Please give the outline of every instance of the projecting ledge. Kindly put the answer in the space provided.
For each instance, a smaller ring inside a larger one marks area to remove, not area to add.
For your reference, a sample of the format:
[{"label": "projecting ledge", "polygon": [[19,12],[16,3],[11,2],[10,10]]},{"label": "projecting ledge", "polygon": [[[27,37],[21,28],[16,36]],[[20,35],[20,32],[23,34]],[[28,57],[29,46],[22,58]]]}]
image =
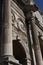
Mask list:
[{"label": "projecting ledge", "polygon": [[5,62],[10,64],[21,65],[18,60],[17,60],[12,56],[5,56],[1,58],[1,60],[0,64],[1,64]]}]

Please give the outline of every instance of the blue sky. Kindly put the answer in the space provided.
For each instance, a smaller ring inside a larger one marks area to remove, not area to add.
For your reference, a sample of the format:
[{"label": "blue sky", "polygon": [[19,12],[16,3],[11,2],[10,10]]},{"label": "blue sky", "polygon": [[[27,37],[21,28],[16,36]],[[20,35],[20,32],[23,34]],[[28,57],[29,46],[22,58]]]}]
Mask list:
[{"label": "blue sky", "polygon": [[34,0],[34,1],[40,10],[43,11],[43,0]]}]

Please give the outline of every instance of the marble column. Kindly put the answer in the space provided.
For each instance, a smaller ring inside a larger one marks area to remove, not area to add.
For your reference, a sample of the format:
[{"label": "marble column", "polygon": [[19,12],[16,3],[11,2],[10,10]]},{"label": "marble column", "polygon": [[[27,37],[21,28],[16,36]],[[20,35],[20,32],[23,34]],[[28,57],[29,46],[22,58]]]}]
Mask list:
[{"label": "marble column", "polygon": [[1,53],[2,56],[7,55],[12,55],[13,57],[13,50],[12,46],[13,48],[12,43],[12,27],[11,14],[11,0],[3,0],[3,25],[2,36],[3,34],[2,38],[3,38],[1,46],[2,46],[2,50],[1,48],[2,54]]},{"label": "marble column", "polygon": [[32,34],[33,40],[34,50],[35,54],[36,62],[37,65],[43,65],[42,62],[42,56],[40,46],[40,44],[37,33],[38,33],[37,28],[35,24],[35,17],[33,15],[31,19],[32,20],[31,23]]},{"label": "marble column", "polygon": [[[30,57],[31,58],[30,63],[28,59],[28,64],[32,63],[30,64],[34,65],[33,56],[32,47],[31,42],[30,31],[30,22],[28,21],[28,17],[26,16],[26,23],[27,33],[28,37],[27,35],[28,39],[28,44]],[[29,14],[25,14],[27,15]]]},{"label": "marble column", "polygon": [[30,27],[29,31],[30,35],[31,45],[32,48],[33,58],[34,65],[36,65],[36,61],[34,52],[33,45],[32,35],[31,30],[31,25],[28,27]]},{"label": "marble column", "polygon": [[11,16],[12,18],[11,11],[11,1],[13,0],[3,0],[3,22],[2,26],[3,24],[2,29],[2,37],[1,50],[1,59],[2,57],[1,61],[2,65],[3,63],[6,64],[6,61],[8,65],[13,65],[11,64],[17,65],[15,64],[19,65],[19,61],[14,58],[13,55],[13,49],[12,36],[12,22],[11,18],[12,20]]}]

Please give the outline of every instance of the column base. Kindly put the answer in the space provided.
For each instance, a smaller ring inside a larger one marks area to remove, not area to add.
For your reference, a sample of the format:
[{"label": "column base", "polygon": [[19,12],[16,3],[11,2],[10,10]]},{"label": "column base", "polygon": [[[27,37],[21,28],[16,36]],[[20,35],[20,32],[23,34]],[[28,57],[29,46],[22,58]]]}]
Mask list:
[{"label": "column base", "polygon": [[17,65],[21,65],[18,60],[17,60],[12,56],[4,56],[2,57],[1,58],[0,64],[3,65],[14,65],[12,64]]}]

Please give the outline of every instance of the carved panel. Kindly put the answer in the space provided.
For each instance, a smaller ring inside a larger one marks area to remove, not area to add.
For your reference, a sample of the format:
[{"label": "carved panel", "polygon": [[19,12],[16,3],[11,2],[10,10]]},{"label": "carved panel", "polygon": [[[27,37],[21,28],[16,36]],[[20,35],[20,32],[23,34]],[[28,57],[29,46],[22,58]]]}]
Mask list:
[{"label": "carved panel", "polygon": [[[21,15],[18,11],[20,10],[17,11],[17,10],[13,8],[13,7],[12,5],[11,10],[12,22],[12,35],[13,39],[16,39],[17,35],[18,37],[18,38],[26,43],[27,39],[26,35],[27,37],[26,29],[25,20],[24,16],[23,18],[24,14]],[[14,5],[14,7],[15,7],[15,6]],[[22,12],[22,11],[21,10],[21,12]],[[23,37],[23,38],[22,39],[22,37]]]},{"label": "carved panel", "polygon": [[12,18],[12,25],[16,27],[17,28],[18,28],[17,25],[16,17],[14,12],[12,11],[14,10],[11,10]]},{"label": "carved panel", "polygon": [[13,24],[15,20],[15,16],[13,12],[12,13],[12,20]]},{"label": "carved panel", "polygon": [[25,22],[24,24],[21,18],[18,17],[20,16],[16,16],[18,15],[14,13],[12,9],[11,11],[12,17],[12,25],[16,27],[17,29],[22,31],[22,32],[26,33],[26,31]]},{"label": "carved panel", "polygon": [[23,24],[22,19],[21,21],[19,17],[18,23],[17,21],[18,27],[21,31],[25,33],[26,31],[26,27],[24,23]]}]

